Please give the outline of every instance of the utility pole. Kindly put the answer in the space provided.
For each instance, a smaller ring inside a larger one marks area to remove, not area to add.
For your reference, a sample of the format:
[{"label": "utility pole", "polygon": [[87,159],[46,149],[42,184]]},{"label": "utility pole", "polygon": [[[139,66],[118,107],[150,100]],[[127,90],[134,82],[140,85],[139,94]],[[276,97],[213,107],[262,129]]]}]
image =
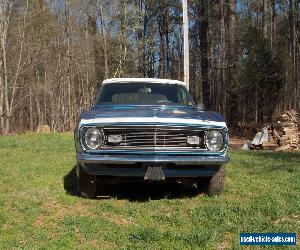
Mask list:
[{"label": "utility pole", "polygon": [[183,10],[183,24],[184,42],[184,81],[186,85],[187,89],[189,89],[189,32],[188,13],[188,7],[187,0],[182,0]]}]

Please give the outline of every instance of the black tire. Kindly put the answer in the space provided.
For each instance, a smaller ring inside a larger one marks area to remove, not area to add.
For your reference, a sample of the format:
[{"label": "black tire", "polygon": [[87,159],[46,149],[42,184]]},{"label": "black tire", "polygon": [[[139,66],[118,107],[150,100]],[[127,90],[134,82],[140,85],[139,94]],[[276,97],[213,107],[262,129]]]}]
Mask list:
[{"label": "black tire", "polygon": [[218,172],[212,177],[199,178],[196,183],[199,190],[204,191],[207,195],[212,196],[219,195],[222,193],[224,186],[225,177],[226,171],[225,165],[223,166],[221,166]]},{"label": "black tire", "polygon": [[91,199],[95,198],[96,192],[96,177],[95,175],[91,175],[85,172],[85,170],[79,165],[77,166],[78,170],[78,192],[79,196],[86,198],[90,198]]}]

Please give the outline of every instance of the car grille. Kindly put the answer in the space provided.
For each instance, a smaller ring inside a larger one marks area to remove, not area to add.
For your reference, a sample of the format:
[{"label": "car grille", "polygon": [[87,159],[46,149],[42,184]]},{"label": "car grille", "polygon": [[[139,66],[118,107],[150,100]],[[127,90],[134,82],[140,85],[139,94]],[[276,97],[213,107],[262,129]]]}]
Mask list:
[{"label": "car grille", "polygon": [[[104,128],[104,133],[106,137],[105,142],[103,146],[105,148],[141,148],[139,147],[148,148],[197,148],[199,149],[204,148],[204,131],[198,130],[181,129],[155,128],[142,128]],[[198,146],[192,145],[187,145],[187,136],[200,136],[200,143]],[[121,143],[116,144],[108,142],[107,137],[110,135],[121,135],[122,139]]]}]

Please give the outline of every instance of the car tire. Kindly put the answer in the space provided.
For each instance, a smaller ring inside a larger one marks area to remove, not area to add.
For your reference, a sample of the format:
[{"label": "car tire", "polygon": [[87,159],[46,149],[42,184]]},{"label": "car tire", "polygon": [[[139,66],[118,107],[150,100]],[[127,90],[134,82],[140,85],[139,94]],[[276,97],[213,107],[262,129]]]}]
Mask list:
[{"label": "car tire", "polygon": [[78,195],[85,198],[89,198],[91,199],[95,198],[96,192],[96,177],[95,175],[91,175],[87,173],[86,172],[82,167],[82,166],[77,165],[78,171]]},{"label": "car tire", "polygon": [[226,171],[225,165],[223,166],[221,166],[217,173],[212,177],[209,177],[199,178],[196,183],[199,190],[203,190],[208,196],[213,196],[220,195],[222,192],[224,187],[224,183]]}]

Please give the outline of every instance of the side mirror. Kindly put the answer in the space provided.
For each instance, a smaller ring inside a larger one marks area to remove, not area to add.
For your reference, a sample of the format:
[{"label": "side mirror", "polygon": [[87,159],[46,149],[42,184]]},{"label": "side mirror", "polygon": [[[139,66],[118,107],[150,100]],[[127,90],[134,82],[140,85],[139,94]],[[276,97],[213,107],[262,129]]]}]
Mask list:
[{"label": "side mirror", "polygon": [[206,110],[205,109],[205,107],[203,103],[198,103],[197,106],[197,110],[202,111]]}]

